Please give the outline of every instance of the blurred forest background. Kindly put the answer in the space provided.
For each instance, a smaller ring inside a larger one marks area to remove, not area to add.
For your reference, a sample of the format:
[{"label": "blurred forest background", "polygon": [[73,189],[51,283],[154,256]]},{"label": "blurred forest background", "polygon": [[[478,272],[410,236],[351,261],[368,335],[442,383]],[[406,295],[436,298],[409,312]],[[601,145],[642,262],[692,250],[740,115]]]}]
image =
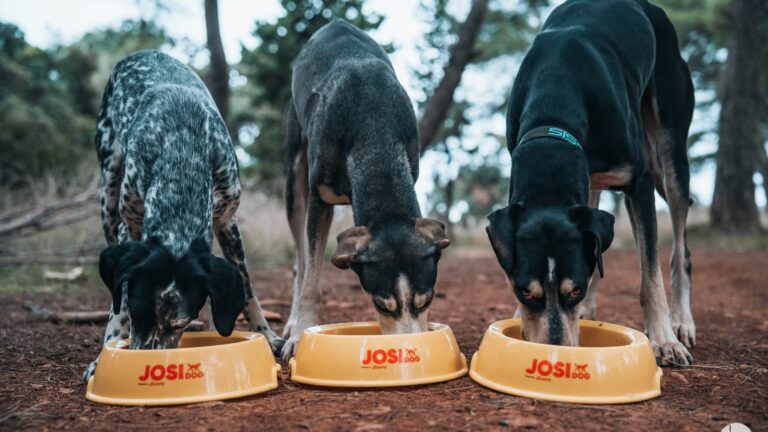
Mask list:
[{"label": "blurred forest background", "polygon": [[[172,13],[178,4],[171,0],[133,0],[153,13],[125,21],[116,28],[97,28],[71,43],[42,47],[28,43],[23,29],[12,22],[0,22],[0,267],[41,262],[51,264],[92,262],[105,243],[99,227],[95,191],[99,181],[93,139],[97,112],[105,82],[114,64],[131,52],[143,49],[175,50],[204,62],[189,62],[208,85],[228,125],[241,162],[242,179],[248,190],[239,214],[246,233],[249,257],[259,263],[284,262],[290,255],[290,237],[281,202],[285,164],[280,125],[282,110],[290,94],[290,62],[314,31],[339,16],[366,30],[376,30],[388,17],[367,10],[364,0],[278,0],[283,14],[275,20],[253,22],[252,43],[243,44],[239,63],[228,62],[220,35],[228,29],[219,17],[217,0],[201,0],[199,7],[204,9],[207,44],[198,46],[170,36],[156,17]],[[508,166],[503,129],[478,133],[486,119],[503,115],[516,68],[550,10],[561,1],[529,0],[413,0],[425,30],[417,42],[419,61],[409,72],[416,89],[409,89],[417,114],[422,152],[429,165],[422,173],[431,184],[422,200],[424,212],[450,222],[458,243],[484,245],[484,217],[496,206],[506,205]],[[689,140],[692,171],[716,164],[714,186],[711,197],[697,197],[692,223],[706,239],[734,238],[765,245],[765,210],[757,204],[768,200],[768,46],[768,3],[763,0],[657,0],[676,25],[683,54],[693,74],[697,97],[696,118]],[[467,76],[488,80],[489,73],[498,90],[494,99],[478,105],[465,87]],[[603,205],[621,214],[621,196],[605,194]],[[347,213],[339,211],[337,229],[351,223]],[[400,47],[381,40],[390,53]]]}]

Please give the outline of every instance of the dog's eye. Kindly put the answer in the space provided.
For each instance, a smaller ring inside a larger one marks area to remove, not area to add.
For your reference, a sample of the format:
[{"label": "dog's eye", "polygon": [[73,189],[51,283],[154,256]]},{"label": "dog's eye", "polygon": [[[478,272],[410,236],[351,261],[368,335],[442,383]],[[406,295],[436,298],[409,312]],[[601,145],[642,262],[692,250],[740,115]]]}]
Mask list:
[{"label": "dog's eye", "polygon": [[526,288],[521,288],[520,291],[523,297],[530,300],[533,299],[533,296],[529,288],[525,287]]},{"label": "dog's eye", "polygon": [[581,293],[581,288],[577,286],[573,288],[569,295],[572,298],[578,298]]}]

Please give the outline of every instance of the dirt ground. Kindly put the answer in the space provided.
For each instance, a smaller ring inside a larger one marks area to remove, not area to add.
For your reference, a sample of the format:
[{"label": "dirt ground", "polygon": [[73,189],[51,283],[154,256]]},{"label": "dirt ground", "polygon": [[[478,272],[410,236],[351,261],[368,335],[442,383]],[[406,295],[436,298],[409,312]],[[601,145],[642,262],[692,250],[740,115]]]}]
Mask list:
[{"label": "dirt ground", "polygon": [[[293,430],[348,430],[352,431],[445,429],[532,430],[720,430],[730,422],[742,422],[756,431],[768,429],[768,285],[768,252],[721,252],[694,250],[694,314],[698,328],[695,366],[683,369],[665,369],[661,398],[641,403],[616,406],[584,406],[531,400],[498,393],[480,386],[467,377],[445,383],[415,387],[368,390],[312,388],[283,380],[277,390],[243,399],[177,407],[112,407],[86,402],[80,377],[88,362],[98,355],[102,325],[59,325],[35,320],[21,306],[28,299],[52,309],[89,310],[108,307],[108,293],[95,278],[64,290],[0,295],[0,429],[39,429],[113,430],[118,429],[224,430],[241,429]],[[453,253],[441,262],[437,297],[431,310],[431,320],[450,324],[465,355],[469,358],[477,348],[485,328],[493,321],[512,316],[512,295],[508,292],[495,259],[488,254]],[[599,313],[600,319],[642,329],[641,312],[638,299],[639,274],[634,253],[619,250],[606,256],[606,279],[600,288]],[[355,275],[327,266],[324,271],[325,304],[320,315],[323,323],[372,319],[373,311],[360,291]],[[252,271],[256,291],[262,299],[290,300],[290,273],[287,267]],[[286,316],[288,306],[270,306]]]}]

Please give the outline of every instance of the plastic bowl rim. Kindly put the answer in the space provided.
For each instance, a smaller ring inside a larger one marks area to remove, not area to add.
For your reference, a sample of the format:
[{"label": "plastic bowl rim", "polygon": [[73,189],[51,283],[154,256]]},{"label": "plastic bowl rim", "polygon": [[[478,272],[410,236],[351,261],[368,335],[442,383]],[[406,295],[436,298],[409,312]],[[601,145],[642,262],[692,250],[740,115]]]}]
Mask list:
[{"label": "plastic bowl rim", "polygon": [[521,324],[521,319],[517,318],[496,321],[489,326],[488,332],[502,337],[523,345],[534,345],[549,348],[547,349],[562,351],[587,352],[596,350],[605,351],[622,351],[635,348],[644,344],[646,339],[642,332],[625,326],[606,322],[590,320],[579,320],[579,327],[585,327],[596,328],[600,327],[610,332],[622,334],[630,339],[630,343],[621,345],[594,347],[553,345],[528,341],[512,337],[504,334],[504,330]]},{"label": "plastic bowl rim", "polygon": [[234,331],[228,336],[223,336],[215,331],[197,331],[195,332],[186,332],[181,336],[184,338],[197,338],[210,337],[226,339],[232,337],[244,339],[225,344],[210,345],[181,348],[158,349],[146,350],[135,350],[125,349],[130,343],[130,339],[120,339],[111,341],[104,345],[103,349],[110,351],[119,352],[125,355],[135,355],[151,353],[166,354],[180,352],[187,353],[195,351],[214,351],[229,346],[233,346],[258,340],[265,337],[260,333],[244,331]]},{"label": "plastic bowl rim", "polygon": [[376,326],[380,324],[375,321],[366,321],[362,322],[352,322],[328,324],[314,326],[304,330],[304,333],[327,338],[382,338],[399,338],[408,337],[416,335],[425,335],[445,333],[451,331],[449,326],[445,324],[433,322],[428,322],[428,331],[415,333],[401,334],[392,334],[388,335],[380,334],[373,335],[359,334],[332,334],[326,333],[327,331],[348,328],[356,328]]}]

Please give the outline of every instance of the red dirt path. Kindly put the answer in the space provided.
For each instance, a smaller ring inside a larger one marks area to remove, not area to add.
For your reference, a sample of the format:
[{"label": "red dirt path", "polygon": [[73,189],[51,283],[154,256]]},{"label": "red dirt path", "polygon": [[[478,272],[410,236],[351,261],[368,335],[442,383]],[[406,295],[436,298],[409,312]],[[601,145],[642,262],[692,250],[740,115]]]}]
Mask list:
[{"label": "red dirt path", "polygon": [[[698,329],[694,368],[665,370],[661,398],[646,402],[619,406],[585,406],[536,401],[502,394],[483,388],[466,377],[446,383],[409,388],[370,390],[320,389],[284,381],[276,391],[242,399],[177,407],[109,407],[86,401],[80,376],[87,363],[97,355],[103,327],[96,325],[59,325],[33,320],[21,306],[27,299],[53,309],[88,310],[108,307],[108,294],[95,279],[61,293],[0,294],[0,429],[163,429],[212,430],[251,429],[284,430],[348,430],[352,431],[445,429],[534,430],[720,430],[730,422],[743,422],[756,431],[768,428],[768,252],[720,252],[694,251],[694,314]],[[476,350],[487,324],[512,315],[512,295],[506,289],[500,269],[492,256],[448,255],[441,264],[437,297],[429,317],[452,326],[463,352],[469,357]],[[638,271],[634,253],[619,251],[606,256],[606,279],[601,287],[599,318],[641,329],[641,313],[638,300]],[[323,323],[372,319],[373,314],[352,273],[325,266],[323,281],[326,301],[320,317]],[[289,300],[290,276],[287,267],[252,273],[259,298]],[[271,306],[275,310],[286,315],[289,307]]]}]

